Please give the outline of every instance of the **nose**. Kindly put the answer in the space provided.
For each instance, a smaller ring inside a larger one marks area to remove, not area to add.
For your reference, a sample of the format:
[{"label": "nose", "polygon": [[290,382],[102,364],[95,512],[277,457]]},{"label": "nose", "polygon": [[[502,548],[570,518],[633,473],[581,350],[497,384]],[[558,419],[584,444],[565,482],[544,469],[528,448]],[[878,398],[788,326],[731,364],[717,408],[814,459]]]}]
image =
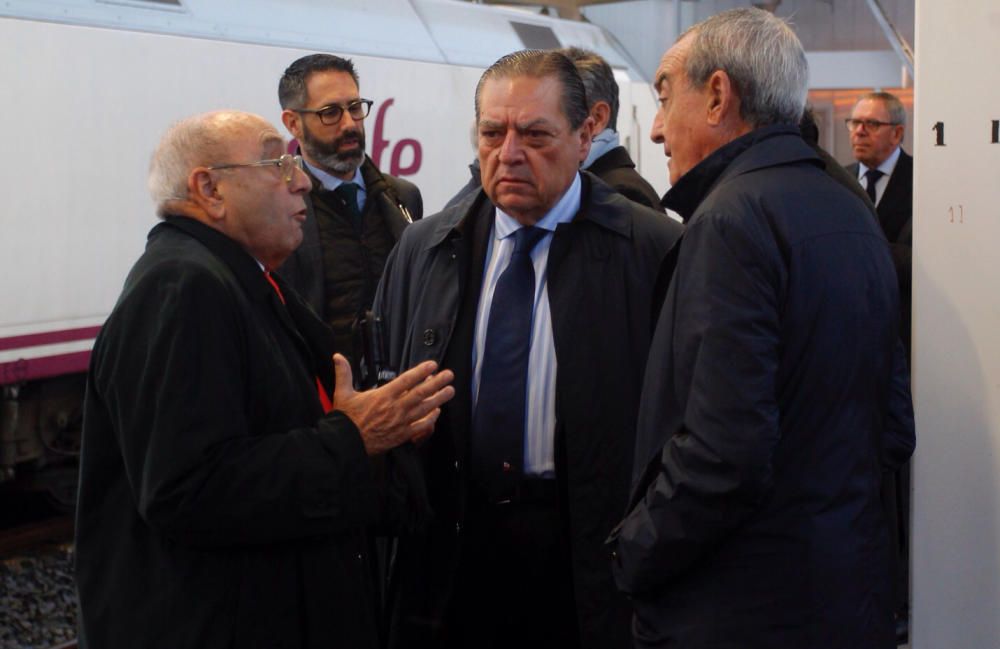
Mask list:
[{"label": "nose", "polygon": [[523,151],[517,131],[514,128],[507,131],[499,152],[499,158],[502,163],[508,164],[518,162],[523,156]]},{"label": "nose", "polygon": [[304,194],[311,190],[311,181],[305,170],[295,166],[291,179],[288,183],[290,192],[294,194]]},{"label": "nose", "polygon": [[355,120],[350,114],[349,110],[344,109],[342,113],[341,118],[339,125],[341,129],[347,129],[352,127],[360,120]]},{"label": "nose", "polygon": [[662,123],[663,125],[661,111],[657,110],[655,114],[654,121],[651,128],[650,137],[653,142],[661,145],[664,141],[662,131]]}]

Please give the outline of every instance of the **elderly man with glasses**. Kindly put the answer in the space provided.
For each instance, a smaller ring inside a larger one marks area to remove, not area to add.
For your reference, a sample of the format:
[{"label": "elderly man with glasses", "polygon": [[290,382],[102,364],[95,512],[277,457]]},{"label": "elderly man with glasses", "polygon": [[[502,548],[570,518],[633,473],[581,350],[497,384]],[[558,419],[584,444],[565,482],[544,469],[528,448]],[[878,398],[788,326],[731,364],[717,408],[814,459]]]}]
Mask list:
[{"label": "elderly man with glasses", "polygon": [[146,250],[130,272],[121,295],[93,348],[85,405],[75,562],[81,614],[80,647],[206,648],[215,647],[375,647],[379,644],[365,526],[377,520],[384,500],[369,460],[431,432],[442,404],[452,397],[451,372],[435,373],[435,363],[423,363],[383,387],[355,393],[346,359],[331,355],[329,331],[291,287],[273,272],[300,243],[309,179],[276,130],[257,115],[220,111],[190,118],[169,129],[153,156],[148,184],[162,221],[151,230]]},{"label": "elderly man with glasses", "polygon": [[[847,123],[855,162],[846,168],[860,182],[875,206],[881,228],[888,240],[899,286],[900,300],[900,335],[909,358],[911,336],[913,159],[901,146],[905,131],[905,109],[897,97],[887,92],[873,92],[864,95],[858,100]],[[909,576],[909,498],[910,470],[908,462],[898,472],[886,477],[883,486],[883,499],[890,515],[895,581],[895,605],[898,637],[901,641],[907,633]]]},{"label": "elderly man with glasses", "polygon": [[284,126],[297,141],[312,185],[305,197],[307,209],[302,246],[286,261],[281,273],[333,329],[337,347],[355,363],[361,354],[361,341],[354,323],[370,306],[387,257],[406,226],[422,216],[423,206],[419,190],[410,182],[382,173],[365,153],[364,121],[374,102],[359,95],[358,76],[352,61],[328,54],[314,54],[297,59],[285,71],[279,82],[278,92]]},{"label": "elderly man with glasses", "polygon": [[857,102],[847,123],[855,162],[847,167],[848,171],[857,178],[876,207],[881,227],[890,243],[893,260],[899,280],[902,312],[901,335],[908,353],[910,345],[911,266],[912,242],[912,198],[913,158],[901,148],[905,130],[905,109],[897,97],[887,92],[873,92],[862,96]]}]

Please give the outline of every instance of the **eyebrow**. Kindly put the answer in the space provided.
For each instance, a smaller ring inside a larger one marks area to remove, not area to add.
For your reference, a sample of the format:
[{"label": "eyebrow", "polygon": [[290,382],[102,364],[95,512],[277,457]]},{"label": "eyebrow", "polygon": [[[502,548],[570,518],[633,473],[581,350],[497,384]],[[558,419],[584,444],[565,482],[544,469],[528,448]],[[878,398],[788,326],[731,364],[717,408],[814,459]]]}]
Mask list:
[{"label": "eyebrow", "polygon": [[653,85],[655,92],[659,93],[663,84],[665,83],[669,83],[668,76],[666,72],[661,72],[656,78]]},{"label": "eyebrow", "polygon": [[[541,126],[551,128],[557,128],[555,124],[543,117],[539,117],[529,122],[522,124],[515,124],[514,127],[517,132],[522,133],[528,130]],[[479,128],[506,128],[507,123],[484,119],[479,122]]]}]

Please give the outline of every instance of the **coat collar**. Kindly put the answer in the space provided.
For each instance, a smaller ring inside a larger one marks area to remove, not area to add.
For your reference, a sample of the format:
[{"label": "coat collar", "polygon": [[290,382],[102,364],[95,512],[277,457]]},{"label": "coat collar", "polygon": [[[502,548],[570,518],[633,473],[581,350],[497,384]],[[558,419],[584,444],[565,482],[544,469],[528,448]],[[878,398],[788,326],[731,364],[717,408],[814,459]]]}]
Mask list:
[{"label": "coat collar", "polygon": [[[588,221],[627,238],[631,238],[632,231],[630,219],[626,210],[621,210],[622,202],[627,200],[598,178],[589,172],[581,171],[582,184],[581,199],[581,207],[573,221]],[[471,223],[474,218],[493,218],[495,207],[486,196],[484,191],[480,190],[435,217],[435,226],[433,234],[428,239],[425,249],[434,248],[450,238],[466,236],[471,232]]]},{"label": "coat collar", "polygon": [[727,178],[768,167],[806,161],[821,167],[823,162],[802,139],[797,126],[791,125],[773,125],[752,131],[720,147],[683,176],[664,196],[662,205],[678,213],[687,221],[713,188]]},{"label": "coat collar", "polygon": [[157,224],[150,232],[148,236],[149,241],[166,229],[177,229],[197,240],[216,256],[228,265],[248,295],[261,300],[269,299],[273,291],[257,261],[250,255],[235,241],[224,234],[192,218],[179,215],[166,215],[162,223]]}]

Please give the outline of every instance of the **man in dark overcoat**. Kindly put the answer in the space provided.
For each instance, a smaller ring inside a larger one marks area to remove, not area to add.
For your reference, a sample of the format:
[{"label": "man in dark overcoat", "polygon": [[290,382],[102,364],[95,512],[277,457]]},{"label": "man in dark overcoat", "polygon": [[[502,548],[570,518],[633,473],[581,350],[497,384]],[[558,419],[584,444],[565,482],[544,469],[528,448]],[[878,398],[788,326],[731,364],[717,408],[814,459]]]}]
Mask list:
[{"label": "man in dark overcoat", "polygon": [[281,278],[271,273],[301,242],[308,178],[275,129],[260,117],[228,110],[182,120],[166,133],[151,161],[150,188],[162,221],[151,230],[146,250],[130,272],[121,295],[94,345],[86,391],[76,535],[76,577],[80,606],[80,647],[89,648],[198,649],[244,647],[379,647],[365,527],[377,520],[383,492],[377,488],[368,459],[429,433],[451,391],[449,371],[434,375],[435,363],[422,364],[390,384],[368,392],[353,392],[347,359],[335,355],[336,380],[332,374],[329,330]]},{"label": "man in dark overcoat", "polygon": [[630,200],[662,212],[660,197],[652,186],[639,173],[627,149],[623,146],[617,129],[620,103],[619,88],[610,65],[596,53],[576,47],[570,47],[560,50],[573,61],[585,85],[590,116],[594,121],[591,149],[581,167],[599,177],[607,184]]},{"label": "man in dark overcoat", "polygon": [[[484,190],[408,228],[390,259],[375,304],[385,321],[391,361],[403,369],[433,358],[456,373],[456,398],[442,414],[437,434],[421,448],[433,517],[426,535],[400,540],[391,641],[393,647],[629,647],[628,603],[615,590],[602,542],[625,506],[640,382],[650,336],[654,282],[661,262],[681,228],[666,216],[625,199],[595,177],[578,169],[589,149],[591,133],[583,85],[571,61],[558,52],[523,51],[502,58],[484,73],[477,89],[478,150]],[[524,270],[529,280],[520,285],[513,282]]]},{"label": "man in dark overcoat", "polygon": [[685,235],[670,260],[673,271],[651,345],[639,416],[633,486],[628,513],[611,538],[616,580],[635,605],[633,631],[637,647],[711,647],[715,649],[828,648],[893,648],[888,526],[878,497],[883,476],[908,458],[914,446],[912,411],[899,334],[899,299],[888,244],[864,203],[829,176],[797,130],[807,90],[807,63],[800,43],[789,27],[773,14],[753,8],[719,13],[687,31],[663,57],[655,82],[661,103],[652,134],[668,156],[672,186],[664,202],[686,219]]}]

